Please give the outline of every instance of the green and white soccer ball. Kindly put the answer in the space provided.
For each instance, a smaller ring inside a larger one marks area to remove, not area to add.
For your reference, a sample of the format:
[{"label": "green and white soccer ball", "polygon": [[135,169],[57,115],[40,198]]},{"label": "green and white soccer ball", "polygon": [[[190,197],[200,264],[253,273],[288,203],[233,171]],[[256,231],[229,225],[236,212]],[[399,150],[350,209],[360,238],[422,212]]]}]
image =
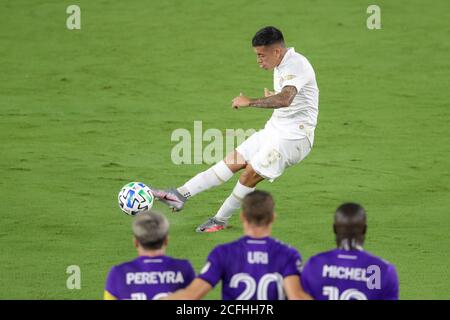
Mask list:
[{"label": "green and white soccer ball", "polygon": [[120,209],[126,214],[133,216],[141,212],[150,210],[152,208],[154,201],[154,197],[152,193],[150,188],[143,183],[139,182],[132,182],[125,185],[121,190],[118,195],[118,201]]}]

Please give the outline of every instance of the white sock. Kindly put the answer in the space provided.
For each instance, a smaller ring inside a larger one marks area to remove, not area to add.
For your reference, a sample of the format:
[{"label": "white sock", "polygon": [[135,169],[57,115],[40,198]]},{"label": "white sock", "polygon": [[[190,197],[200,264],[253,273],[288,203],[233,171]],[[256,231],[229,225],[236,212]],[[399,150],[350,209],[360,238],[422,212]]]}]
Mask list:
[{"label": "white sock", "polygon": [[206,170],[200,173],[195,176],[188,181],[182,186],[177,189],[184,197],[188,198],[213,187],[218,186],[227,181],[233,176],[233,173],[228,167],[223,160]]},{"label": "white sock", "polygon": [[215,216],[216,219],[223,222],[227,222],[230,217],[232,216],[233,212],[241,207],[241,203],[243,198],[248,194],[255,190],[255,188],[251,188],[243,185],[238,181],[230,196],[226,199],[219,210]]}]

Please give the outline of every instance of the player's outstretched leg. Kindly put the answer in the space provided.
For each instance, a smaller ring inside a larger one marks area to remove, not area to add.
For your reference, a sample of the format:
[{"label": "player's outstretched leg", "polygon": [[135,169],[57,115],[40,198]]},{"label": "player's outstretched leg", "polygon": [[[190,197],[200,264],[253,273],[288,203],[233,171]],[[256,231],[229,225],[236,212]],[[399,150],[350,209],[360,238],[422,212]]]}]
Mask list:
[{"label": "player's outstretched leg", "polygon": [[155,188],[151,188],[156,199],[167,205],[174,211],[178,211],[182,210],[186,201],[190,198],[201,192],[216,186],[218,186],[227,181],[232,177],[234,173],[245,167],[245,160],[235,151],[233,151],[223,160],[206,170],[198,174],[185,183],[184,185],[178,188],[172,188],[163,190]]},{"label": "player's outstretched leg", "polygon": [[255,190],[255,186],[264,179],[254,171],[253,167],[249,163],[245,169],[231,194],[224,202],[214,217],[210,218],[196,229],[197,232],[215,232],[226,228],[228,220],[236,210],[240,208],[242,200],[245,196]]}]

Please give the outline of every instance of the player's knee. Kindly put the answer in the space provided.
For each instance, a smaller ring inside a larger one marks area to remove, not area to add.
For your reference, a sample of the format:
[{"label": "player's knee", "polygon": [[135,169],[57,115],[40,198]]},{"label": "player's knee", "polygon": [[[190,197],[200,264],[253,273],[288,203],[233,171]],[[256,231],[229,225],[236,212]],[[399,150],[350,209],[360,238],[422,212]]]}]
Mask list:
[{"label": "player's knee", "polygon": [[230,153],[225,157],[224,161],[230,169],[234,173],[246,167],[246,163],[243,157],[235,150],[234,151]]},{"label": "player's knee", "polygon": [[245,168],[244,172],[242,172],[242,173],[239,180],[241,184],[245,184],[244,185],[253,187],[255,184],[261,180],[261,178],[258,173],[257,174],[249,163]]},{"label": "player's knee", "polygon": [[250,175],[248,171],[247,172],[247,168],[245,171],[241,173],[239,180],[242,183],[248,182]]}]

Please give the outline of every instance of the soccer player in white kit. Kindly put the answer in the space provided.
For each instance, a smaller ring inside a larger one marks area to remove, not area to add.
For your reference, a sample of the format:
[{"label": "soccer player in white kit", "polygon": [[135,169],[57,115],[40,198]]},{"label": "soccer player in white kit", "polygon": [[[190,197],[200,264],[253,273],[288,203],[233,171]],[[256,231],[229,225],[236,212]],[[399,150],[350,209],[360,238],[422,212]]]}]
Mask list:
[{"label": "soccer player in white kit", "polygon": [[274,71],[273,77],[274,93],[265,88],[263,98],[251,99],[242,94],[232,99],[232,108],[236,109],[247,108],[267,108],[275,110],[263,129],[255,133],[219,162],[205,171],[201,172],[179,187],[166,190],[151,188],[156,198],[169,206],[175,211],[181,210],[188,199],[201,192],[226,182],[237,172],[243,169],[239,179],[231,194],[224,202],[214,217],[210,218],[196,229],[197,232],[214,232],[224,229],[233,213],[240,208],[242,199],[248,194],[253,191],[258,183],[265,179],[271,182],[280,176],[285,169],[302,161],[310,153],[314,140],[314,131],[317,123],[319,92],[314,71],[308,60],[292,48],[286,48],[282,32],[273,26],[263,28],[256,33],[252,40],[253,49],[256,54],[258,63],[261,68]]}]

